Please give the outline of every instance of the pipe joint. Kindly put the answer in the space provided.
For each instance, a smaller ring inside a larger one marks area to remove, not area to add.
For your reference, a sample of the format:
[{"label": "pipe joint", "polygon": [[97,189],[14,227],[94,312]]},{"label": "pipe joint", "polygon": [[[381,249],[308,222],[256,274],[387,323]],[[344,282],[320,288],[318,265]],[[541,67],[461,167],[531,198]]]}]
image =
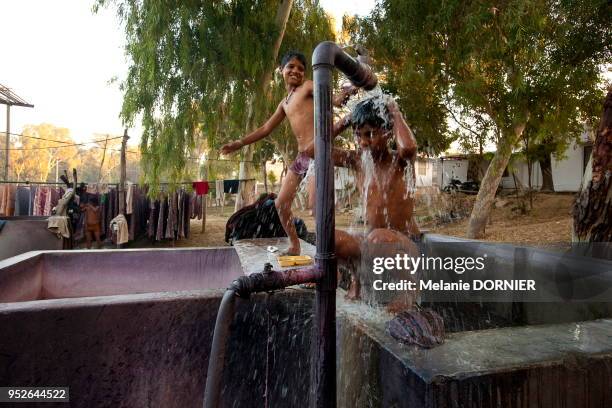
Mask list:
[{"label": "pipe joint", "polygon": [[362,87],[367,90],[374,88],[377,84],[377,79],[375,75],[372,71],[369,66],[353,58],[339,47],[336,43],[330,41],[326,41],[319,44],[314,50],[312,60],[313,69],[316,69],[323,65],[331,67],[335,67],[346,75],[349,80],[357,87]]},{"label": "pipe joint", "polygon": [[320,268],[316,266],[308,268],[292,269],[284,271],[274,271],[271,264],[266,264],[263,272],[253,273],[247,276],[243,276],[234,280],[228,289],[234,291],[236,295],[242,298],[248,299],[252,293],[265,292],[284,289],[289,286],[305,283],[313,283],[318,281],[322,275]]}]

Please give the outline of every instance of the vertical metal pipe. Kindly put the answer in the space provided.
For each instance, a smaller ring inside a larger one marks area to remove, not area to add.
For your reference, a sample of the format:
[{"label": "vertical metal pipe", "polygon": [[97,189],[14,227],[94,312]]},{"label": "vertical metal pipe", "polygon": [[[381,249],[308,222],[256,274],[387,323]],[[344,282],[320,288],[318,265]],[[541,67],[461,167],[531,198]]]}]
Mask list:
[{"label": "vertical metal pipe", "polygon": [[316,261],[322,276],[317,284],[314,311],[314,327],[315,332],[313,371],[311,382],[311,406],[318,408],[336,408],[336,304],[335,300],[337,283],[335,249],[334,176],[331,156],[333,116],[332,109],[332,65],[324,63],[313,66],[314,87],[315,131],[316,195]]},{"label": "vertical metal pipe", "polygon": [[9,181],[8,172],[9,168],[10,140],[10,104],[7,103],[6,108],[6,135],[5,148],[6,146],[5,155],[4,181]]}]

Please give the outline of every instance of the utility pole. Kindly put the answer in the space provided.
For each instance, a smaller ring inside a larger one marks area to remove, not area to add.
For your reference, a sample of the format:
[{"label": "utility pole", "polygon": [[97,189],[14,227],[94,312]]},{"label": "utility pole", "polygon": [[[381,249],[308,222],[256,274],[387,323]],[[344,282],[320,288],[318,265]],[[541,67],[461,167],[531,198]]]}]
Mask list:
[{"label": "utility pole", "polygon": [[58,183],[59,179],[59,159],[56,159],[56,167],[55,182]]},{"label": "utility pole", "polygon": [[102,175],[103,167],[105,159],[109,134],[106,134],[105,142],[104,147],[103,153],[100,166],[99,173],[98,182],[101,183],[102,179]]},{"label": "utility pole", "polygon": [[7,87],[0,84],[0,104],[4,104],[7,106],[6,113],[6,130],[5,153],[4,180],[8,182],[8,176],[10,152],[10,107],[13,106],[29,107],[33,109],[34,105],[30,104],[20,97],[14,93]]},{"label": "utility pole", "polygon": [[128,137],[127,128],[124,128],[124,134],[122,140],[121,150],[120,167],[120,172],[119,195],[119,214],[125,215],[125,208],[126,202],[125,203],[126,196],[125,198],[126,168],[126,150]]}]

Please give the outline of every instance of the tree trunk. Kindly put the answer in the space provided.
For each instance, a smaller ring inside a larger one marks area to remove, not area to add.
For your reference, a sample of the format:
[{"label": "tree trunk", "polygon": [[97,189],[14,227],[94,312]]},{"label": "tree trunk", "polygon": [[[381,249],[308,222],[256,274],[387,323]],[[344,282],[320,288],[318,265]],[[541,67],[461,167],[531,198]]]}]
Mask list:
[{"label": "tree trunk", "polygon": [[266,167],[266,161],[264,160],[261,166],[262,170],[263,180],[265,193],[267,194],[268,192],[267,172]]},{"label": "tree trunk", "polygon": [[526,124],[524,123],[517,126],[511,131],[504,134],[497,146],[497,151],[488,167],[480,187],[470,218],[467,231],[467,238],[478,239],[483,237],[485,228],[495,196],[499,184],[503,175],[504,170],[507,166],[512,152],[512,146],[517,139],[522,133]]},{"label": "tree trunk", "polygon": [[545,192],[554,192],[554,186],[552,173],[552,169],[551,154],[547,153],[542,160],[539,161],[540,166],[542,175],[542,185],[540,191]]},{"label": "tree trunk", "polygon": [[[272,47],[271,59],[272,63],[264,72],[260,80],[264,97],[268,95],[269,84],[271,80],[275,65],[285,32],[286,26],[294,0],[282,0],[277,11],[275,23],[278,30],[278,34]],[[241,181],[239,184],[239,190],[234,211],[237,211],[254,200],[254,181]],[[239,179],[241,180],[254,179],[255,170],[252,162],[253,154],[253,145],[243,148],[243,160],[240,164]],[[253,94],[248,105],[249,111],[247,115],[246,132],[250,132],[253,127],[253,107],[255,94]]]},{"label": "tree trunk", "polygon": [[604,110],[593,148],[592,157],[592,178],[583,188],[574,205],[573,212],[574,223],[573,228],[574,237],[580,242],[612,242],[612,117],[612,88],[609,88],[604,104]]},{"label": "tree trunk", "polygon": [[530,210],[533,210],[533,194],[532,177],[533,161],[529,159],[528,161],[527,159],[528,179],[528,191],[530,207]]}]

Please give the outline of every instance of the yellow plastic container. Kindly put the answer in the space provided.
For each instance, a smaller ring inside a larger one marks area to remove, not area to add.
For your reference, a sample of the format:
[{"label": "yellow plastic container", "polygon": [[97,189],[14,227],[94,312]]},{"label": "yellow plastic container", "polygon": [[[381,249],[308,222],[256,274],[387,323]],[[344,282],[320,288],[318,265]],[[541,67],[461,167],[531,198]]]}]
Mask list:
[{"label": "yellow plastic container", "polygon": [[279,263],[281,267],[286,267],[295,266],[308,265],[313,263],[312,257],[305,255],[301,255],[299,256],[278,256],[277,258]]}]

